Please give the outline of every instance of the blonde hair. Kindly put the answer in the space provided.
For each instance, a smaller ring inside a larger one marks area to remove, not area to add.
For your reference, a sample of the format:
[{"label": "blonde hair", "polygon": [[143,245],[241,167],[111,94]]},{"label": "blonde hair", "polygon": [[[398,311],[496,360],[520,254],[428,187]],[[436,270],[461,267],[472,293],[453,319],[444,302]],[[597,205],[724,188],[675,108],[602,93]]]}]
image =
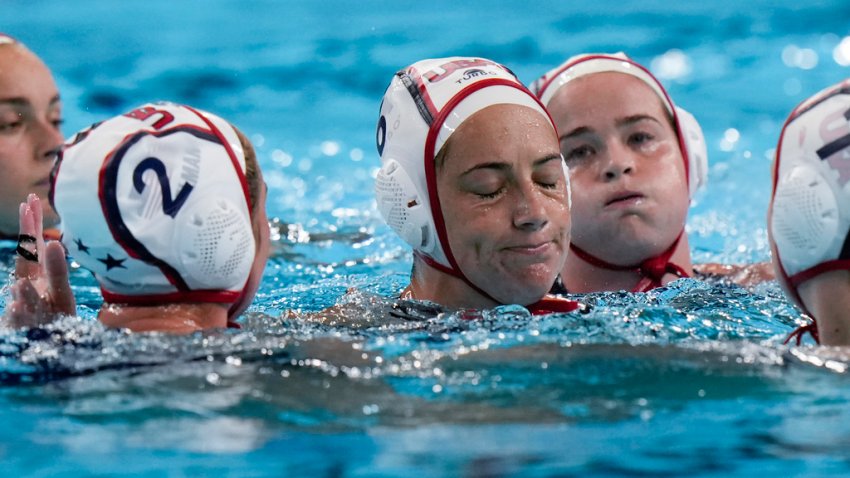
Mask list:
[{"label": "blonde hair", "polygon": [[259,174],[260,169],[254,148],[249,140],[238,128],[231,124],[239,139],[244,151],[245,161],[245,176],[248,187],[249,197],[251,204],[251,215],[253,216],[261,205],[257,204],[261,191],[264,186]]}]

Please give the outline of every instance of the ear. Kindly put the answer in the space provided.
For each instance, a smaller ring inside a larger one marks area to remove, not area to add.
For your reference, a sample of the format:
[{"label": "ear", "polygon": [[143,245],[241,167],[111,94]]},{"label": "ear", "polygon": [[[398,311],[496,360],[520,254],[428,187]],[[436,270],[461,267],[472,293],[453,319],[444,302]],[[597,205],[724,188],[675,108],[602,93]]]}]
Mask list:
[{"label": "ear", "polygon": [[706,186],[708,178],[708,166],[707,147],[702,130],[695,117],[683,108],[675,106],[678,123],[679,133],[683,139],[683,143],[685,147],[688,163],[688,176],[689,194],[692,199],[698,190]]}]

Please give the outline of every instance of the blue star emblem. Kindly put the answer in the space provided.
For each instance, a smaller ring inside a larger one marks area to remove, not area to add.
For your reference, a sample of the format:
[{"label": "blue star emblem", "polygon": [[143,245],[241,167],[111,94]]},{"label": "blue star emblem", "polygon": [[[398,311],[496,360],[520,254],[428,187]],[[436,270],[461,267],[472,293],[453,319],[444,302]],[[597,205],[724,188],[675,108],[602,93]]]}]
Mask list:
[{"label": "blue star emblem", "polygon": [[114,268],[120,268],[127,269],[123,264],[127,259],[117,259],[111,256],[111,254],[107,254],[107,258],[99,259],[97,260],[105,264],[108,271]]},{"label": "blue star emblem", "polygon": [[74,242],[76,244],[78,251],[83,252],[81,253],[89,254],[89,246],[84,245],[81,239],[75,239]]}]

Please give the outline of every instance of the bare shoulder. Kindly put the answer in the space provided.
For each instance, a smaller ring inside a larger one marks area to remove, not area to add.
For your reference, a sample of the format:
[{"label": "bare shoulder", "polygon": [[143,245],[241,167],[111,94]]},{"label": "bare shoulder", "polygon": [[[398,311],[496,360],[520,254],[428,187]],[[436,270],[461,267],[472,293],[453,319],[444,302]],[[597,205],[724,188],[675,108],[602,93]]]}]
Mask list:
[{"label": "bare shoulder", "polygon": [[383,296],[357,289],[349,289],[334,305],[318,312],[287,311],[286,319],[302,320],[332,326],[339,326],[357,329],[388,325],[403,326],[409,326],[435,317],[446,309],[438,305],[429,302]]},{"label": "bare shoulder", "polygon": [[752,286],[775,279],[775,274],[772,266],[770,262],[761,262],[753,264],[730,264],[708,263],[694,265],[694,269],[697,274],[705,278],[711,278],[729,281],[745,287]]}]

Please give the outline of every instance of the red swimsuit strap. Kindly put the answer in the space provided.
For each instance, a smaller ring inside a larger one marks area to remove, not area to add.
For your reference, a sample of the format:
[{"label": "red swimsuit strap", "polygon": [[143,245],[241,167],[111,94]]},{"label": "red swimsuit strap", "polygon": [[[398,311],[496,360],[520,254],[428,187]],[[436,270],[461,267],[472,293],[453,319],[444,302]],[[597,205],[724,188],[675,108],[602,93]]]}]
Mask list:
[{"label": "red swimsuit strap", "polygon": [[558,313],[571,312],[576,310],[581,306],[578,302],[564,298],[548,296],[533,304],[526,306],[526,308],[533,315],[541,315],[553,313]]},{"label": "red swimsuit strap", "polygon": [[684,233],[683,230],[668,249],[656,256],[647,259],[637,265],[623,266],[612,264],[592,255],[571,243],[570,249],[582,260],[594,266],[615,271],[632,271],[641,275],[641,279],[631,292],[645,292],[661,286],[664,275],[670,273],[680,278],[691,277],[689,273],[679,265],[672,263],[670,260]]}]

